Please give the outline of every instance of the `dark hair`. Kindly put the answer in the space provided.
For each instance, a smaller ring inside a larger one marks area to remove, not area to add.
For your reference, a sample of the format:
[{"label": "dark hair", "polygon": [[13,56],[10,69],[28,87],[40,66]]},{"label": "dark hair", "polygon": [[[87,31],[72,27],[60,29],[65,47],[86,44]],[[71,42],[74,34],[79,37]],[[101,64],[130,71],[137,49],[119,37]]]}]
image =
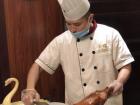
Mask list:
[{"label": "dark hair", "polygon": [[90,4],[90,9],[89,10],[92,14],[94,10],[94,1],[92,0],[88,0]]}]

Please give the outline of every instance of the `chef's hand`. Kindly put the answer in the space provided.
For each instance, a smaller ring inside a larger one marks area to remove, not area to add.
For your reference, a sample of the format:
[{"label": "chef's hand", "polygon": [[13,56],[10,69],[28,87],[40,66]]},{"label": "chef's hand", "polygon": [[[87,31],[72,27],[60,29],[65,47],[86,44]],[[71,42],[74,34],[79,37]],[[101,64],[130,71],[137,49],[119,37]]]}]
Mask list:
[{"label": "chef's hand", "polygon": [[120,94],[121,92],[122,94],[123,88],[123,83],[120,82],[116,80],[114,80],[108,87],[113,89],[112,94],[111,92],[111,96],[115,96]]},{"label": "chef's hand", "polygon": [[26,105],[32,105],[33,101],[38,101],[40,99],[40,95],[38,93],[35,89],[24,89],[21,94],[21,101]]}]

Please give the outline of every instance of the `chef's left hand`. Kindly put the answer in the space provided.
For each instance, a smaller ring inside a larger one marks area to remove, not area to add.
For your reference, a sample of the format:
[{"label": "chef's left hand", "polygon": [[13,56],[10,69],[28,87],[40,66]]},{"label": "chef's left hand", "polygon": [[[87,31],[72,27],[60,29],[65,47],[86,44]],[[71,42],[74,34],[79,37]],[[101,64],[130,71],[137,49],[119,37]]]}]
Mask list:
[{"label": "chef's left hand", "polygon": [[112,94],[110,95],[114,96],[119,95],[121,92],[122,94],[123,88],[123,83],[120,82],[116,80],[114,80],[108,87],[113,89]]}]

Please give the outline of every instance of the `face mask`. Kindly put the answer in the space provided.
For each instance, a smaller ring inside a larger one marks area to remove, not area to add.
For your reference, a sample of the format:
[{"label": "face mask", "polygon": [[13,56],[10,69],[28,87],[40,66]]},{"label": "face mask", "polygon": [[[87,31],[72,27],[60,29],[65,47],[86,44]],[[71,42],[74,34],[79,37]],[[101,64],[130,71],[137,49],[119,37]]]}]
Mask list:
[{"label": "face mask", "polygon": [[89,33],[90,26],[89,24],[86,28],[79,32],[73,32],[75,33],[71,32],[76,38],[81,38],[85,36]]}]

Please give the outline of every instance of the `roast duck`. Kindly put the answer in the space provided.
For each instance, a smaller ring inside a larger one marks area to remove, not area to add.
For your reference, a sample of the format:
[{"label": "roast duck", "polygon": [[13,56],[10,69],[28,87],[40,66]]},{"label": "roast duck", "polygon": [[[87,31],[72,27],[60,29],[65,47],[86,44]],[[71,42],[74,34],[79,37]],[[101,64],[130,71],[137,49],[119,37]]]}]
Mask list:
[{"label": "roast duck", "polygon": [[102,90],[96,91],[92,93],[79,102],[73,105],[104,105],[107,99],[110,97],[113,90],[112,88],[106,87],[106,88]]}]

